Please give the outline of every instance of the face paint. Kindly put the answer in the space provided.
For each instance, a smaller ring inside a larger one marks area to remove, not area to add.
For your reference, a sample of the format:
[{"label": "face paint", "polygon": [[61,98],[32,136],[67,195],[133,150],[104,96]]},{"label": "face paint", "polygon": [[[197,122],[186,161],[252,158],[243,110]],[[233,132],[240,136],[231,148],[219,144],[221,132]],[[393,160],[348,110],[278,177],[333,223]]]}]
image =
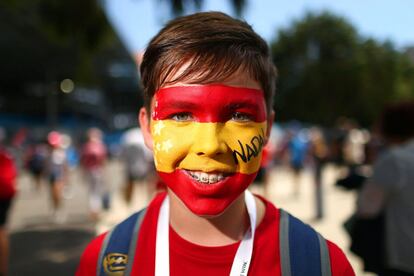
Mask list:
[{"label": "face paint", "polygon": [[167,185],[183,202],[192,212],[198,215],[211,216],[221,214],[249,185],[254,179],[260,166],[262,148],[264,145],[266,129],[266,110],[263,92],[259,90],[219,85],[202,85],[165,88],[155,92],[151,125],[151,131],[154,143],[154,154],[157,171]]}]

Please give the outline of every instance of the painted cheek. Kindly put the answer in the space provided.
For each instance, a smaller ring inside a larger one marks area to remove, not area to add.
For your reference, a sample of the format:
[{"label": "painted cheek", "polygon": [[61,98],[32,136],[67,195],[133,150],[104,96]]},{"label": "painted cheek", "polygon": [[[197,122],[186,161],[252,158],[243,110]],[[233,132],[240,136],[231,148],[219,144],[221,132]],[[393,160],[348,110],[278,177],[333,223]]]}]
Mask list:
[{"label": "painted cheek", "polygon": [[192,142],[192,135],[184,135],[192,132],[192,125],[179,126],[174,122],[170,120],[151,121],[151,131],[153,139],[154,157],[156,167],[158,171],[167,172],[173,172],[176,168],[177,164],[188,154],[188,151]]},{"label": "painted cheek", "polygon": [[[256,172],[259,170],[261,161],[262,151],[264,145],[266,129],[266,122],[260,123],[252,123],[242,124],[235,122],[228,122],[224,129],[225,135],[231,135],[233,139],[229,139],[228,144],[232,151],[232,158],[237,167],[237,171],[244,174],[251,174]],[[236,132],[238,135],[234,135]]]}]

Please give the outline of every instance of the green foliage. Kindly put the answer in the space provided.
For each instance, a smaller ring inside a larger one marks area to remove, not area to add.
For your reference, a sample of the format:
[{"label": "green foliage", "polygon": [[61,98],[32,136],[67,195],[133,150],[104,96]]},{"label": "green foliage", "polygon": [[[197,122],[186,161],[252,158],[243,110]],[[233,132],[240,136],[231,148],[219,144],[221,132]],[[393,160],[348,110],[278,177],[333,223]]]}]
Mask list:
[{"label": "green foliage", "polygon": [[386,103],[404,97],[414,97],[412,82],[413,66],[403,54],[395,50],[390,42],[380,43],[370,39],[365,39],[359,35],[353,26],[343,18],[327,12],[319,14],[309,13],[301,20],[295,22],[288,28],[279,31],[277,39],[271,45],[275,63],[278,68],[279,75],[275,108],[278,118],[283,121],[295,119],[311,123],[315,123],[329,126],[334,124],[337,118],[344,116],[354,118],[363,125],[371,124]]},{"label": "green foliage", "polygon": [[86,50],[93,50],[103,42],[108,34],[109,26],[104,13],[99,4],[99,1],[93,0],[64,0],[60,1],[50,0],[9,0],[3,4],[3,8],[6,8],[18,17],[24,17],[24,20],[36,26],[50,39],[63,43],[70,43],[76,39]]},{"label": "green foliage", "polygon": [[2,52],[7,53],[10,62],[5,68],[23,81],[29,81],[25,76],[31,76],[32,81],[50,81],[59,80],[66,77],[70,77],[83,82],[93,82],[94,74],[91,68],[94,53],[103,46],[111,42],[114,35],[102,9],[96,0],[64,0],[60,1],[48,0],[9,0],[0,4],[0,10],[3,20],[0,20],[0,26],[5,40],[1,47]]}]

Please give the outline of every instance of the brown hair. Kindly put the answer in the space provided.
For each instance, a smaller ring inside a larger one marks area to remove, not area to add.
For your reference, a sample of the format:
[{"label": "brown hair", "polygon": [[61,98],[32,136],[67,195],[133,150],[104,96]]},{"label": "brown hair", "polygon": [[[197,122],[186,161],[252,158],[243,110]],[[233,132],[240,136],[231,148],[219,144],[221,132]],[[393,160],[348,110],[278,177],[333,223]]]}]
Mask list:
[{"label": "brown hair", "polygon": [[378,124],[380,133],[387,139],[393,139],[397,138],[403,141],[414,137],[414,99],[405,101],[394,103],[387,105],[380,116]]},{"label": "brown hair", "polygon": [[[268,111],[272,109],[275,86],[276,70],[272,62],[269,49],[265,41],[253,31],[252,27],[245,22],[233,18],[221,12],[203,12],[177,18],[171,21],[151,40],[143,58],[140,69],[144,95],[144,105],[149,110],[152,97],[157,90],[166,85],[184,81],[194,84],[201,84],[216,83],[227,79],[240,70],[245,70],[251,78],[259,83],[264,92]],[[171,79],[184,64],[187,68],[175,78]]]}]

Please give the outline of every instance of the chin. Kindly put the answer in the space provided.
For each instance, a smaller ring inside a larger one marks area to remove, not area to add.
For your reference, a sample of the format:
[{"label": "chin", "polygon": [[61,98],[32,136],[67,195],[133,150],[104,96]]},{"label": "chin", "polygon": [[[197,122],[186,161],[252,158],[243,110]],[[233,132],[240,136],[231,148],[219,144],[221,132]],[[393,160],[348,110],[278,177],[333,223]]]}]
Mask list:
[{"label": "chin", "polygon": [[186,207],[194,214],[201,217],[209,218],[213,218],[219,216],[225,212],[228,208],[235,200],[238,196],[233,200],[233,199],[224,200],[210,199],[204,199],[198,200],[198,203],[194,204],[192,203],[194,202],[183,202]]}]

